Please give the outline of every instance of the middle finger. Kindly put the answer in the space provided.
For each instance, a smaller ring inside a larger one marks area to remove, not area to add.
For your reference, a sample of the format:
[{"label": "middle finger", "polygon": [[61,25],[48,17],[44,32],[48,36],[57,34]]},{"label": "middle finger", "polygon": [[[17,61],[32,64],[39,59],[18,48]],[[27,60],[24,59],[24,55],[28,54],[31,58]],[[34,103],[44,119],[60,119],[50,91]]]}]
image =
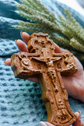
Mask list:
[{"label": "middle finger", "polygon": [[20,51],[28,52],[27,46],[26,45],[22,40],[18,39],[19,40],[15,40],[16,43]]}]

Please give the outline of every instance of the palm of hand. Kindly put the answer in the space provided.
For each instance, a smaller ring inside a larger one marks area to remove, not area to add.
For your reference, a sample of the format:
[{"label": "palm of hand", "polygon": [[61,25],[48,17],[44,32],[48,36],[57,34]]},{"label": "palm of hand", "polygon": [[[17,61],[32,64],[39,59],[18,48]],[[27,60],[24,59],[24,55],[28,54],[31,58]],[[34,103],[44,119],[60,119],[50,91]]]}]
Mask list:
[{"label": "palm of hand", "polygon": [[63,81],[65,87],[68,92],[69,95],[76,99],[80,100],[84,102],[83,94],[84,90],[83,79],[84,81],[83,74],[83,67],[77,58],[75,56],[76,64],[77,62],[77,67],[78,71],[76,73],[69,77],[62,77]]}]

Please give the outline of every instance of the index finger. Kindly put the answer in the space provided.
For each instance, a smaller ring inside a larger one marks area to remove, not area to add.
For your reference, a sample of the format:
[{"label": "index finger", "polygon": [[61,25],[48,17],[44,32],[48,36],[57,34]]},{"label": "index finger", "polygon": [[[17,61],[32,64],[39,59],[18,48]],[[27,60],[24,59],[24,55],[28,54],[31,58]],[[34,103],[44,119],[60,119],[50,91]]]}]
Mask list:
[{"label": "index finger", "polygon": [[21,36],[24,42],[27,44],[30,38],[30,35],[26,32],[21,32]]}]

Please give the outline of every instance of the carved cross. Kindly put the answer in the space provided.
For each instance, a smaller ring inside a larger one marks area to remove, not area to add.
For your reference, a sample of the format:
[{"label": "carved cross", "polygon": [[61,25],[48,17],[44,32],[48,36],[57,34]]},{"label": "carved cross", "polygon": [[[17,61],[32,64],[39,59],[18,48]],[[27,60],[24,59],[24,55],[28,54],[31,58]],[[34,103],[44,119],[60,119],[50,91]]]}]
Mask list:
[{"label": "carved cross", "polygon": [[11,60],[12,58],[12,62],[11,66],[13,71],[14,71],[15,77],[25,79],[29,77],[38,77],[42,92],[42,98],[45,104],[47,111],[47,121],[55,125],[56,126],[68,126],[77,120],[76,119],[76,118],[70,107],[68,100],[68,95],[61,78],[61,75],[69,76],[73,74],[77,71],[77,68],[76,63],[74,59],[73,54],[69,53],[56,53],[54,52],[55,48],[53,41],[48,38],[48,34],[38,33],[33,33],[30,37],[30,39],[28,43],[28,49],[30,53],[22,52],[17,53],[12,55]]}]

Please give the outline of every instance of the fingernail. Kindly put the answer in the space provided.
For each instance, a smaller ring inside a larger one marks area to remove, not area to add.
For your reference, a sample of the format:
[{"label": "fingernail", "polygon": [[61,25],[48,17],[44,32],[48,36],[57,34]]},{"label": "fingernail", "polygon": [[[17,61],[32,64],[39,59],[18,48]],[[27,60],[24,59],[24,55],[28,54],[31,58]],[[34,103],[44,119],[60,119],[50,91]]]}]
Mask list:
[{"label": "fingernail", "polygon": [[17,40],[14,41],[17,43]]},{"label": "fingernail", "polygon": [[7,65],[6,62],[7,62],[7,58],[4,62],[5,65]]},{"label": "fingernail", "polygon": [[20,35],[23,40],[22,36],[23,32],[20,32]]},{"label": "fingernail", "polygon": [[39,122],[40,126],[48,126],[43,122],[41,121]]},{"label": "fingernail", "polygon": [[4,62],[5,66],[6,64],[6,59]]},{"label": "fingernail", "polygon": [[20,32],[21,36],[23,32]]},{"label": "fingernail", "polygon": [[81,118],[81,111],[78,111],[78,112],[80,115],[79,116],[79,120]]}]

